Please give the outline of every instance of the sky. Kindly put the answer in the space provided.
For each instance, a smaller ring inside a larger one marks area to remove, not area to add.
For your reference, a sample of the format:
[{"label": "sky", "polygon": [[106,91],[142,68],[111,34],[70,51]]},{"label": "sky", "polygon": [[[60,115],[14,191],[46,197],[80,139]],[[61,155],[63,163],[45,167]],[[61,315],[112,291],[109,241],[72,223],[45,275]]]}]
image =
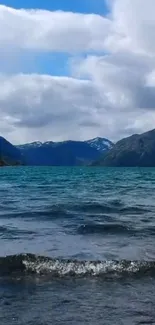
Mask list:
[{"label": "sky", "polygon": [[106,137],[114,142],[131,134],[144,132],[155,127],[155,44],[154,40],[155,34],[155,0],[41,0],[1,0],[0,5],[0,105],[1,135],[14,144],[20,144],[35,141],[58,141],[70,139],[77,140],[85,140],[99,136]]}]

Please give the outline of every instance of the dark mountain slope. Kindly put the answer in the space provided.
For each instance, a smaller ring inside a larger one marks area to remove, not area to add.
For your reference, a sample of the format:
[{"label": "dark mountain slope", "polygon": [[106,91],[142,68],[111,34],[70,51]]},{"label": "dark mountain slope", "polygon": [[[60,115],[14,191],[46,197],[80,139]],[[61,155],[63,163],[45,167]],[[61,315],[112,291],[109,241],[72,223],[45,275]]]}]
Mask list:
[{"label": "dark mountain slope", "polygon": [[93,163],[94,166],[116,166],[133,167],[137,166],[144,167],[155,167],[155,129],[150,131],[139,135],[137,134],[131,136],[127,138],[125,138],[117,142],[115,146],[109,151],[103,155],[100,159]]},{"label": "dark mountain slope", "polygon": [[19,165],[24,163],[24,159],[22,154],[21,151],[14,146],[4,138],[2,137],[0,137],[0,166],[11,165]]}]

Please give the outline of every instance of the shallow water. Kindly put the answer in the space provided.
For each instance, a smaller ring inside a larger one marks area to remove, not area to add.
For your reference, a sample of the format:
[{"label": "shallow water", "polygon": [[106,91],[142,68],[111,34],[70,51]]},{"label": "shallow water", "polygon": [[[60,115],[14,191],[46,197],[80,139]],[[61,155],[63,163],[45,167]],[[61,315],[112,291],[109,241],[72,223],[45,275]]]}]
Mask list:
[{"label": "shallow water", "polygon": [[55,324],[155,324],[154,294],[155,274],[155,169],[91,168],[0,168],[0,175],[0,317],[1,324],[43,325]]}]

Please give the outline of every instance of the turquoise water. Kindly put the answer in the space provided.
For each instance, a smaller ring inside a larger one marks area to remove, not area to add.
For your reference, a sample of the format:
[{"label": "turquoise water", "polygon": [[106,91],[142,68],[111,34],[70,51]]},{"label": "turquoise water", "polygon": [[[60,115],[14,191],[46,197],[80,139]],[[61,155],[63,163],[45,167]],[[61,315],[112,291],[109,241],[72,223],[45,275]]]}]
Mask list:
[{"label": "turquoise water", "polygon": [[17,168],[0,168],[0,295],[0,319],[2,324],[33,324],[37,325],[58,324],[140,324],[155,324],[155,314],[153,306],[154,297],[155,249],[155,169],[124,168],[58,168],[54,167],[43,168],[21,167]]}]

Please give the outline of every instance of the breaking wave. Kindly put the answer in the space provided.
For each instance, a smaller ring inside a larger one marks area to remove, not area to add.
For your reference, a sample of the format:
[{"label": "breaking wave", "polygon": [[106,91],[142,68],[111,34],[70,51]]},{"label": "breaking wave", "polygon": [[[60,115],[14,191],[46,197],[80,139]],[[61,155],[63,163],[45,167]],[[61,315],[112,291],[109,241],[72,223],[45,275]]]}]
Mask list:
[{"label": "breaking wave", "polygon": [[129,261],[125,260],[119,261],[87,261],[59,259],[54,259],[46,257],[34,255],[35,254],[22,254],[18,255],[15,255],[3,257],[0,258],[0,276],[33,275],[33,274],[40,275],[49,275],[53,277],[63,277],[67,276],[82,277],[88,276],[105,277],[115,277],[136,276],[134,275],[140,276],[155,275],[155,261]]}]

